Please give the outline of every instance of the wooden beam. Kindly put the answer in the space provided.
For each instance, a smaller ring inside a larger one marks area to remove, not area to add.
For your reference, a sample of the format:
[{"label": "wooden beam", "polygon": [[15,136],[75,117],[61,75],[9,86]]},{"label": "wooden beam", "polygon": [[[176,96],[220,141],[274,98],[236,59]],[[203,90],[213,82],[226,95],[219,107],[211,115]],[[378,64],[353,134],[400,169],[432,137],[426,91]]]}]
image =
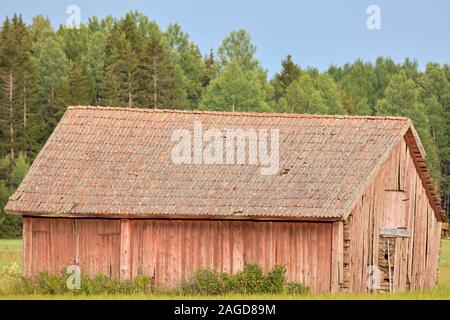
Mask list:
[{"label": "wooden beam", "polygon": [[32,218],[24,217],[23,220],[23,272],[25,276],[29,277],[31,276],[32,244]]},{"label": "wooden beam", "polygon": [[120,280],[129,280],[131,277],[130,263],[131,257],[130,253],[131,249],[130,244],[130,220],[126,219],[121,219],[120,246]]},{"label": "wooden beam", "polygon": [[411,237],[411,233],[410,231],[406,229],[394,228],[382,228],[380,231],[380,235],[384,237],[398,237],[409,238]]},{"label": "wooden beam", "polygon": [[343,222],[341,221],[339,222],[334,222],[332,229],[332,247],[331,254],[332,252],[331,263],[331,292],[338,292],[340,289],[340,285],[344,280],[343,274],[344,276],[343,255],[344,245]]}]

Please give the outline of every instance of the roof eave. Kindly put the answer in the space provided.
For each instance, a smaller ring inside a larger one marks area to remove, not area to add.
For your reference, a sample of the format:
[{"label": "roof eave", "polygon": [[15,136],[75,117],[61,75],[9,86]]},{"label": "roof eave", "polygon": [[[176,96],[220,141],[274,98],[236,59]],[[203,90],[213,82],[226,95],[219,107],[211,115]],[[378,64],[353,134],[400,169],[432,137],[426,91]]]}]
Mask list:
[{"label": "roof eave", "polygon": [[92,219],[149,219],[154,220],[158,219],[175,220],[225,220],[248,221],[269,221],[314,222],[331,222],[342,221],[342,217],[297,216],[269,215],[265,216],[253,215],[244,216],[240,215],[191,215],[169,214],[92,214],[70,213],[49,213],[21,212],[19,211],[9,210],[5,213],[13,215],[21,215],[25,217],[58,218],[69,218]]}]

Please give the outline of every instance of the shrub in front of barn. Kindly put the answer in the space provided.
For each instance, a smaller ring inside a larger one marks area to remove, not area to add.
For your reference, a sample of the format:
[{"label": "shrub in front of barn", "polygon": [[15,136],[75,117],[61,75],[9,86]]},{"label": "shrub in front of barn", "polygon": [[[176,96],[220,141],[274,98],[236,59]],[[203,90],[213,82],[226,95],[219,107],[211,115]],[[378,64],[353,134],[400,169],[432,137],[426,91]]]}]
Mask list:
[{"label": "shrub in front of barn", "polygon": [[122,281],[100,274],[92,278],[82,275],[80,289],[72,290],[67,288],[68,275],[64,273],[41,272],[36,279],[23,276],[18,266],[14,264],[0,271],[0,291],[1,295],[24,294],[72,294],[76,295],[125,294],[168,294],[191,295],[214,295],[237,294],[276,294],[280,293],[293,294],[305,294],[309,292],[309,288],[300,283],[288,282],[286,276],[286,266],[278,265],[265,274],[258,264],[245,264],[244,270],[233,275],[226,273],[218,273],[211,269],[202,269],[196,272],[192,280],[184,283],[178,289],[162,289],[151,285],[151,277],[143,275],[132,280]]},{"label": "shrub in front of barn", "polygon": [[265,274],[260,266],[256,264],[245,264],[243,271],[239,272],[234,275],[227,273],[219,273],[209,268],[202,269],[195,273],[192,281],[183,283],[177,292],[183,294],[216,295],[233,294],[275,294],[279,293],[298,294],[304,294],[309,292],[309,288],[301,283],[296,283],[288,282],[286,276],[286,266],[278,265]]}]

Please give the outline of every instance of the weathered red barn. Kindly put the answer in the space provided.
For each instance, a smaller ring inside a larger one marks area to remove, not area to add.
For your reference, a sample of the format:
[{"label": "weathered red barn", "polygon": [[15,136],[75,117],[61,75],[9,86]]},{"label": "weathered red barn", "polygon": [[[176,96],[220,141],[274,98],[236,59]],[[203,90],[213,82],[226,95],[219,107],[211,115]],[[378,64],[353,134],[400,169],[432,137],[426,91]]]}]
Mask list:
[{"label": "weathered red barn", "polygon": [[[336,116],[208,112],[94,107],[70,107],[39,154],[19,188],[11,197],[5,209],[9,214],[23,214],[24,273],[31,277],[44,270],[61,271],[67,266],[77,264],[85,274],[104,273],[125,280],[141,274],[152,275],[156,284],[168,287],[175,287],[203,266],[233,273],[241,270],[245,262],[257,263],[267,270],[278,264],[286,264],[288,279],[307,284],[314,291],[368,291],[368,278],[381,275],[378,290],[392,291],[431,288],[437,283],[441,227],[446,218],[424,162],[425,153],[410,120],[401,117]],[[261,175],[261,164],[231,163],[173,163],[173,131],[192,132],[197,121],[205,129],[270,129],[279,130],[279,167],[276,174]]]}]

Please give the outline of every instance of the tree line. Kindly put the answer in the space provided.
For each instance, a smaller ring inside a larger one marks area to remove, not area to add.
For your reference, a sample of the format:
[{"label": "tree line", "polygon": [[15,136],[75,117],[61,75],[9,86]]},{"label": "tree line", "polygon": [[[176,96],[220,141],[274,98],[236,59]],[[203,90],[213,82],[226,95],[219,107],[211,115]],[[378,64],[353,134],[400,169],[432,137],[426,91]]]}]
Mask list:
[{"label": "tree line", "polygon": [[[164,30],[142,13],[129,11],[124,17],[89,18],[88,22],[75,29],[62,25],[54,30],[48,17],[36,16],[30,24],[26,24],[20,15],[5,18],[0,29],[0,202],[1,209],[69,105],[91,105],[210,110],[367,115],[404,115],[412,119],[427,152],[427,161],[434,181],[438,184],[444,206],[448,212],[450,205],[450,70],[449,64],[428,63],[423,71],[419,70],[417,62],[410,59],[398,64],[389,58],[379,57],[373,63],[359,60],[340,66],[331,65],[326,71],[320,72],[314,68],[303,68],[288,55],[281,63],[281,70],[269,79],[267,72],[255,57],[256,48],[246,30],[231,31],[217,49],[203,54],[179,24],[171,24]],[[0,221],[16,230],[20,221],[3,217]]]}]

